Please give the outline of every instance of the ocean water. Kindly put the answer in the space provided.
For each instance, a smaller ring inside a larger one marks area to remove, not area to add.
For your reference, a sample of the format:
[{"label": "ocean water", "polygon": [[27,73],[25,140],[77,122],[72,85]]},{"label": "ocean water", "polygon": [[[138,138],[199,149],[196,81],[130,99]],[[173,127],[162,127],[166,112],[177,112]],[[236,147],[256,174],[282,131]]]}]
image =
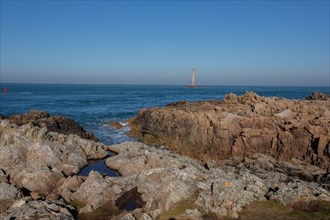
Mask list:
[{"label": "ocean water", "polygon": [[111,121],[119,121],[123,122],[127,119],[136,115],[139,109],[144,108],[160,106],[164,106],[172,102],[184,100],[189,101],[218,100],[223,99],[224,95],[231,92],[241,96],[247,91],[252,91],[263,96],[274,96],[283,97],[291,99],[303,99],[314,91],[326,93],[330,93],[329,87],[264,87],[242,86],[209,86],[194,88],[187,88],[183,86],[121,85],[85,85],[53,84],[6,84],[8,94],[4,95],[3,91],[4,85],[1,83],[0,108],[0,114],[9,115],[28,112],[30,109],[45,110],[52,114],[58,114],[66,116],[73,119],[81,125],[87,130],[92,132],[104,143],[109,145],[126,141],[131,139],[125,135],[129,128],[127,127],[117,130],[106,124]]}]

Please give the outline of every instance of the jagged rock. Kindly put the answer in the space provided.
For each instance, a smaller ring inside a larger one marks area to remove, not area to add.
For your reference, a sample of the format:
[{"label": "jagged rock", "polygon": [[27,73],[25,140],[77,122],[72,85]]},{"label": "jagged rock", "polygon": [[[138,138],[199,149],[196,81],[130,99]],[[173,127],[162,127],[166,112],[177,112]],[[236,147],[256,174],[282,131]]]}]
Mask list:
[{"label": "jagged rock", "polygon": [[0,126],[0,169],[6,173],[10,182],[22,188],[27,189],[35,199],[44,198],[53,193],[57,183],[67,176],[78,173],[82,167],[86,165],[88,159],[102,158],[107,156],[106,146],[102,144],[87,140],[74,135],[66,135],[50,132],[45,128],[41,128],[28,123],[21,126],[11,124],[6,120],[2,120]]},{"label": "jagged rock", "polygon": [[314,91],[311,95],[305,98],[307,100],[330,100],[330,95],[322,93],[316,92]]},{"label": "jagged rock", "polygon": [[[303,162],[296,160],[289,162],[280,162],[269,156],[261,154],[255,154],[249,158],[241,158],[237,157],[222,161],[210,161],[204,166],[196,161],[175,154],[167,150],[154,148],[141,143],[127,142],[121,144],[109,146],[109,149],[119,154],[106,159],[106,165],[117,170],[124,177],[112,178],[113,186],[120,188],[124,192],[136,187],[146,205],[140,208],[154,219],[158,218],[160,214],[170,209],[175,204],[195,197],[195,203],[204,213],[213,213],[220,218],[226,216],[237,218],[242,208],[254,201],[274,200],[285,205],[291,205],[299,200],[303,202],[316,200],[330,202],[330,192],[322,188],[317,182],[305,182],[300,174],[304,170],[308,170],[313,176],[323,176],[325,171]],[[193,215],[198,219],[199,214],[188,210],[187,213],[183,213],[178,217]],[[288,168],[293,172],[287,172]]]},{"label": "jagged rock", "polygon": [[[199,219],[210,213],[218,218],[228,217],[237,217],[243,207],[254,201],[273,200],[288,206],[301,206],[315,201],[330,202],[329,182],[330,176],[324,169],[311,165],[305,161],[295,159],[283,161],[261,153],[232,157],[222,161],[210,160],[204,163],[176,154],[163,147],[158,148],[135,142],[127,142],[117,145],[107,146],[72,135],[59,134],[31,124],[18,125],[12,124],[7,120],[1,120],[0,125],[0,187],[5,188],[10,199],[1,213],[1,218],[9,219],[15,217],[19,219],[26,219],[34,217],[53,219],[73,219],[72,213],[88,213],[101,212],[110,207],[118,218],[123,217],[118,208],[126,208],[126,203],[133,202],[138,207],[126,217],[139,219],[158,218],[177,204],[188,200],[196,203],[186,208],[178,217]],[[80,169],[86,164],[88,159],[101,158],[107,155],[107,149],[118,154],[106,159],[107,166],[118,171],[123,176],[115,177],[105,177],[96,172],[90,172],[88,177],[76,176]],[[227,118],[222,125],[230,127],[234,120],[242,120],[242,115],[224,114]],[[253,138],[258,134],[254,129],[243,137],[252,144],[258,143]],[[251,103],[259,98],[249,93],[244,103]],[[243,100],[231,94],[229,101],[235,105]],[[319,136],[318,145],[322,145],[327,142],[328,136]],[[314,126],[307,127],[310,132],[318,133],[321,128]],[[291,112],[285,112],[279,117],[291,117]],[[256,121],[255,125],[258,129],[265,123]],[[255,122],[245,121],[243,126],[249,126]],[[180,102],[177,106],[190,104]],[[74,205],[78,210],[74,210],[69,204]],[[264,111],[259,105],[257,111]],[[208,103],[204,108],[210,108]]]},{"label": "jagged rock", "polygon": [[204,170],[203,166],[196,162],[187,158],[183,158],[168,151],[162,151],[150,147],[141,143],[127,142],[122,144],[109,146],[109,149],[119,154],[109,158],[106,161],[107,166],[118,171],[123,177],[113,180],[113,183],[124,188],[124,190],[130,188],[137,187],[142,198],[146,203],[144,210],[148,211],[153,218],[155,218],[162,212],[170,209],[171,205],[194,195],[197,189],[197,184],[196,179],[202,179],[204,174],[199,171]]},{"label": "jagged rock", "polygon": [[181,102],[173,103],[161,108],[141,109],[132,124],[131,134],[146,142],[158,146],[164,145],[176,152],[206,162],[210,159],[217,160],[223,160],[234,156],[249,157],[256,153],[266,154],[278,160],[288,161],[294,158],[313,164],[327,170],[330,166],[330,122],[330,102],[320,101],[292,100],[273,97],[269,98],[261,97],[254,93],[249,92],[241,96],[230,94],[225,96],[224,100],[218,101],[192,102]]},{"label": "jagged rock", "polygon": [[152,220],[152,218],[150,217],[151,216],[146,213],[143,213],[143,214],[140,219],[141,220]]},{"label": "jagged rock", "polygon": [[63,182],[57,183],[58,187],[56,191],[57,194],[62,196],[65,200],[70,202],[71,200],[70,195],[71,197],[72,192],[74,192],[78,190],[83,182],[84,181],[82,177],[78,176],[73,176],[66,178]]},{"label": "jagged rock", "polygon": [[32,219],[30,218],[37,219],[75,219],[70,211],[69,212],[70,208],[63,202],[59,201],[54,202],[46,201],[28,201],[27,203],[23,200],[22,199],[19,205],[17,205],[17,204],[10,207],[4,214],[3,219],[7,220],[12,219]]},{"label": "jagged rock", "polygon": [[19,190],[14,186],[8,183],[4,182],[0,182],[0,213],[2,213],[12,205],[15,201],[16,200],[21,197],[21,194]]},{"label": "jagged rock", "polygon": [[0,183],[4,182],[4,183],[8,182],[8,178],[7,177],[2,169],[0,169]]},{"label": "jagged rock", "polygon": [[21,125],[31,123],[35,126],[44,127],[49,131],[51,131],[59,133],[68,135],[69,134],[75,134],[83,138],[92,140],[97,141],[97,138],[90,132],[85,131],[81,126],[71,119],[62,116],[56,115],[51,117],[48,112],[44,111],[31,110],[25,114],[20,114],[14,115],[7,117],[3,116],[12,123],[14,123],[20,126]]},{"label": "jagged rock", "polygon": [[[100,207],[111,201],[114,201],[115,194],[111,188],[112,184],[111,179],[107,178],[103,178],[98,172],[92,171],[84,182],[80,186],[77,190],[72,193],[70,196],[65,198],[70,200],[66,202],[73,202],[81,204],[83,206],[80,210],[81,213],[91,212]],[[73,190],[75,189],[70,188]]]}]

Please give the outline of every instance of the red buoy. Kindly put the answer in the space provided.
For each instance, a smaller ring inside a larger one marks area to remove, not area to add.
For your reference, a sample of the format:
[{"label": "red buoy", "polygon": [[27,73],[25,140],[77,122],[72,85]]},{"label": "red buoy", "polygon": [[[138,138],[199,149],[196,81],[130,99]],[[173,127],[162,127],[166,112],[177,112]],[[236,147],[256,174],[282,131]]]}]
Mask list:
[{"label": "red buoy", "polygon": [[4,94],[7,94],[7,89],[5,85],[4,88]]}]

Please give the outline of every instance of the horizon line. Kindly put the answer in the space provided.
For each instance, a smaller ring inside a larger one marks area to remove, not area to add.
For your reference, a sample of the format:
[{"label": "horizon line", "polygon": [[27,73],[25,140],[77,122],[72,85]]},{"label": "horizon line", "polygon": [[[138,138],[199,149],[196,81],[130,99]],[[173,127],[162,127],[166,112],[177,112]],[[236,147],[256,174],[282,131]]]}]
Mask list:
[{"label": "horizon line", "polygon": [[[68,83],[58,82],[60,83],[50,82],[0,82],[1,85],[12,84],[35,84],[39,85],[43,84],[50,85],[108,85],[129,86],[180,86],[184,87],[191,86],[191,84],[151,84],[153,83],[148,84],[136,83],[137,84],[131,83],[78,83],[72,82]],[[328,85],[243,85],[221,84],[199,84],[195,86],[197,87],[195,88],[209,87],[213,87],[211,86],[218,87],[216,86],[231,87],[328,87],[330,90],[330,84]]]}]

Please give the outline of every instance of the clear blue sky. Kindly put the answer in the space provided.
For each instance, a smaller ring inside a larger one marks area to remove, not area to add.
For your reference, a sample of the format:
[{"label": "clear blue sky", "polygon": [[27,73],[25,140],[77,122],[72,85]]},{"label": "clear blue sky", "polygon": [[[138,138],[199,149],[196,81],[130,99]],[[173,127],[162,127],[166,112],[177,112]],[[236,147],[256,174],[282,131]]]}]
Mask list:
[{"label": "clear blue sky", "polygon": [[183,1],[5,1],[1,0],[1,82],[68,83],[151,84],[190,84],[191,69],[194,65],[196,69],[196,80],[198,84],[223,85],[286,85],[329,86],[329,1]]}]

